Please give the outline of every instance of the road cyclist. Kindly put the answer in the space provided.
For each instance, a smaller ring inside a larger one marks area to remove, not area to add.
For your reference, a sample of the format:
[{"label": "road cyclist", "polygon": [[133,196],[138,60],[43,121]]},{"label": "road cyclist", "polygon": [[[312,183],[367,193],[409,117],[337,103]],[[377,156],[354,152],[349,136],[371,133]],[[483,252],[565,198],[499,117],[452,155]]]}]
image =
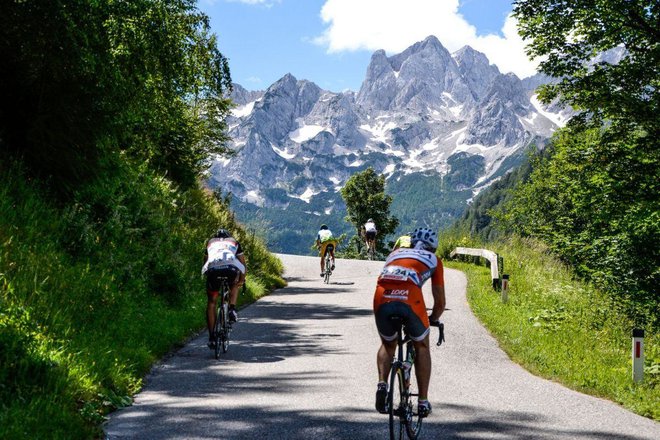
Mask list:
[{"label": "road cyclist", "polygon": [[374,259],[376,250],[376,244],[377,228],[375,223],[372,218],[369,218],[366,223],[362,227],[363,237],[365,241],[367,248],[367,254],[369,259],[372,260]]},{"label": "road cyclist", "polygon": [[215,349],[216,341],[214,332],[216,317],[216,309],[218,297],[224,281],[227,280],[230,289],[229,300],[228,320],[231,325],[238,320],[238,313],[236,307],[239,287],[245,283],[247,268],[244,254],[239,242],[225,229],[221,228],[207,241],[204,256],[204,264],[201,273],[206,276],[207,301],[206,319],[209,335],[209,348]]},{"label": "road cyclist", "polygon": [[326,268],[325,261],[326,253],[330,255],[331,266],[329,269],[330,272],[335,269],[335,257],[334,252],[337,245],[337,240],[333,235],[327,225],[322,224],[317,234],[316,245],[320,252],[321,277],[326,277]]},{"label": "road cyclist", "polygon": [[[442,263],[434,253],[438,245],[437,233],[428,228],[418,228],[412,233],[411,248],[400,248],[390,253],[379,276],[373,302],[376,325],[381,339],[381,345],[377,354],[378,381],[376,396],[376,409],[381,413],[387,413],[388,378],[397,345],[399,328],[394,321],[398,320],[402,324],[408,337],[412,340],[416,355],[414,364],[418,393],[417,412],[422,419],[433,411],[428,398],[428,391],[431,373],[431,360],[429,344],[430,322],[437,322],[445,308],[444,276]],[[422,293],[422,286],[430,278],[433,298],[433,307],[429,317]]]}]

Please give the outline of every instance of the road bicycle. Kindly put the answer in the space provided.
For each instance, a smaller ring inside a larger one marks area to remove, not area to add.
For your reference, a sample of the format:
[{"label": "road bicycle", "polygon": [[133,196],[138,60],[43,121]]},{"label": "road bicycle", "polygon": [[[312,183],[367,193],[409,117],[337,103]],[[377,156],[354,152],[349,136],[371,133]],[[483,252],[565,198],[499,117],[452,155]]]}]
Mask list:
[{"label": "road bicycle", "polygon": [[366,242],[367,250],[367,256],[368,260],[374,260],[375,258],[375,241],[373,246],[370,246],[369,241]]},{"label": "road bicycle", "polygon": [[219,298],[217,305],[216,318],[214,331],[215,347],[215,358],[219,360],[220,352],[225,353],[228,351],[230,336],[232,330],[232,326],[229,322],[228,310],[230,286],[227,278],[221,278],[221,286]]},{"label": "road bicycle", "polygon": [[330,252],[334,249],[333,245],[329,244],[326,248],[324,259],[325,259],[324,264],[324,283],[329,284],[330,277],[332,273],[332,264],[331,262],[332,260],[330,256]]},{"label": "road bicycle", "polygon": [[[403,326],[401,317],[393,316],[391,318],[398,329],[397,350],[393,360],[390,374],[389,389],[386,401],[389,418],[390,440],[399,440],[404,438],[404,431],[410,440],[416,440],[421,432],[423,417],[419,416],[417,408],[413,403],[413,397],[418,397],[418,393],[413,392],[411,388],[412,376],[414,367],[415,353],[413,342],[407,334],[403,336],[401,331]],[[440,322],[431,322],[431,326],[439,327],[438,347],[444,340],[444,324]],[[405,358],[404,355],[404,345],[405,347]]]}]

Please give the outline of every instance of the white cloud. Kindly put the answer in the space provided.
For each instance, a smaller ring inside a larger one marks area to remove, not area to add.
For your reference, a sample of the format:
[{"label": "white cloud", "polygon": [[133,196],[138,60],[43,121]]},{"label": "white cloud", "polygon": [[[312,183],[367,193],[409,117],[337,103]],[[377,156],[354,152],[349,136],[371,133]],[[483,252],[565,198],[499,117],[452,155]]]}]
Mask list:
[{"label": "white cloud", "polygon": [[523,78],[535,73],[536,63],[530,62],[524,52],[524,44],[516,29],[516,20],[511,16],[507,17],[502,29],[503,36],[497,35],[478,36],[476,27],[469,23],[459,12],[459,0],[359,0],[327,0],[321,10],[321,17],[327,27],[321,36],[317,37],[313,42],[327,47],[328,52],[337,53],[345,51],[367,50],[374,51],[383,48],[389,55],[399,53],[411,45],[434,34],[451,53],[466,45],[482,52],[504,73],[512,72]]}]

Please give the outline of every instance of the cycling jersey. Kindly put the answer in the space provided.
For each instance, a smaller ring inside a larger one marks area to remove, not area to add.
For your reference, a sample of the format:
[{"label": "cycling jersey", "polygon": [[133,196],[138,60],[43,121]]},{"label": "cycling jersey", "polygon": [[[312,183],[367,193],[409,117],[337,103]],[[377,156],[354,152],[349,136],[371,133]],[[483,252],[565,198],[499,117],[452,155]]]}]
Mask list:
[{"label": "cycling jersey", "polygon": [[323,229],[319,231],[317,235],[317,240],[321,243],[323,243],[327,241],[334,240],[332,232],[328,229]]},{"label": "cycling jersey", "polygon": [[[444,286],[443,268],[442,263],[433,253],[422,249],[412,249],[402,248],[394,251],[389,255],[379,277],[373,303],[375,313],[384,304],[397,301],[407,304],[422,322],[424,326],[428,331],[429,322],[425,303],[422,292],[422,286],[430,278],[432,285]],[[415,335],[419,337],[425,337],[427,332],[422,335]]]},{"label": "cycling jersey", "polygon": [[202,274],[205,274],[208,270],[224,268],[230,266],[237,268],[243,273],[245,273],[245,267],[237,257],[243,255],[242,249],[239,243],[233,238],[212,238],[207,241],[206,249],[207,259],[202,269]]},{"label": "cycling jersey", "polygon": [[377,229],[375,223],[371,222],[367,222],[364,226],[366,232],[377,232]]}]

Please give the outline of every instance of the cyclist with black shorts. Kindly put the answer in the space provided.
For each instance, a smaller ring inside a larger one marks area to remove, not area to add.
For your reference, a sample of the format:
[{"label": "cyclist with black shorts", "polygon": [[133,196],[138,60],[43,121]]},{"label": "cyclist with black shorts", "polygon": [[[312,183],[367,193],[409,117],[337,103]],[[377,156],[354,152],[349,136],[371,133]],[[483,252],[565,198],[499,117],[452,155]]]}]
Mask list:
[{"label": "cyclist with black shorts", "polygon": [[362,227],[364,236],[367,246],[367,248],[373,252],[375,252],[376,239],[377,233],[377,228],[375,222],[370,217]]},{"label": "cyclist with black shorts", "polygon": [[[399,248],[389,255],[378,279],[373,305],[377,327],[382,343],[377,355],[377,363],[379,379],[376,396],[376,410],[386,414],[387,382],[393,357],[397,346],[397,332],[389,316],[397,316],[401,318],[407,333],[413,342],[416,354],[414,365],[419,393],[418,410],[421,418],[431,413],[431,405],[427,398],[431,372],[431,359],[429,345],[430,321],[436,322],[442,314],[446,304],[442,263],[434,253],[438,245],[437,233],[427,228],[415,229],[412,235],[412,248]],[[422,286],[430,278],[434,303],[429,317],[422,293]]]},{"label": "cyclist with black shorts", "polygon": [[202,274],[206,274],[207,299],[206,319],[209,333],[209,348],[214,348],[215,341],[213,334],[216,316],[215,312],[217,300],[222,283],[222,279],[227,279],[230,287],[229,302],[229,312],[228,316],[230,324],[236,322],[238,318],[236,307],[239,287],[244,284],[246,276],[246,261],[240,244],[226,229],[219,229],[216,234],[207,241],[206,246]]},{"label": "cyclist with black shorts", "polygon": [[334,251],[338,242],[326,224],[322,224],[317,234],[316,245],[319,250],[321,259],[320,263],[321,269],[320,277],[324,277],[325,273],[325,261],[324,261],[326,253],[329,253],[332,261],[330,270],[335,270],[335,260]]}]

